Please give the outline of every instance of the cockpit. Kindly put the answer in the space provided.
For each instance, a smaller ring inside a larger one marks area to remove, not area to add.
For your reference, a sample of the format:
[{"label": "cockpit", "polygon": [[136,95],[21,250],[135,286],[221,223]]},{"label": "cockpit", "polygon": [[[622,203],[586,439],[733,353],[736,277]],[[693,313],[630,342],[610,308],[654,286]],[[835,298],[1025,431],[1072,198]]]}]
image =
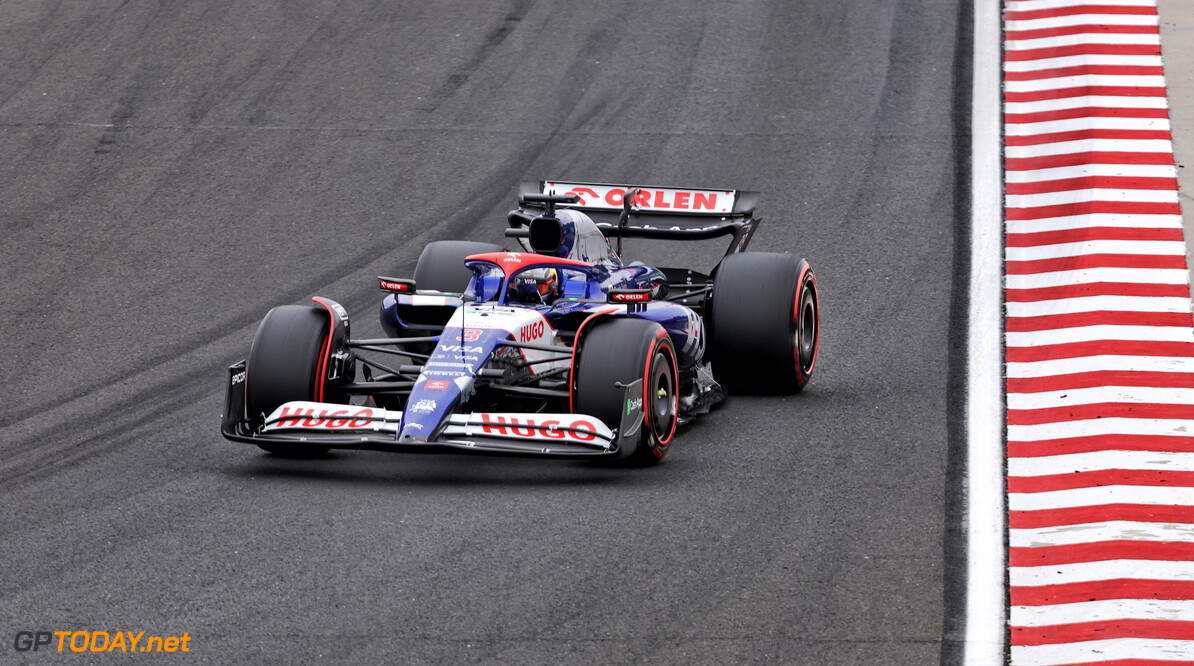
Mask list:
[{"label": "cockpit", "polygon": [[552,305],[562,294],[562,282],[558,270],[554,268],[537,268],[522,271],[509,279],[506,289],[506,302],[534,305]]},{"label": "cockpit", "polygon": [[562,298],[586,299],[591,297],[590,293],[589,276],[582,270],[563,267],[532,266],[517,271],[507,276],[497,265],[486,261],[473,261],[468,264],[473,271],[474,277],[465,293],[466,298],[476,302],[491,302],[499,304],[515,304],[537,306],[551,306]]}]

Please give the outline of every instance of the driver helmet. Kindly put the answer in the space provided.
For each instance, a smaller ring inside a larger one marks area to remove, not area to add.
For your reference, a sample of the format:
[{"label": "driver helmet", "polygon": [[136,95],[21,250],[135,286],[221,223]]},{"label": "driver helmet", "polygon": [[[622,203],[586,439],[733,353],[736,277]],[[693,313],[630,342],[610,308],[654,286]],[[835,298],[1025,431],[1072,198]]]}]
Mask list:
[{"label": "driver helmet", "polygon": [[562,287],[558,271],[553,268],[544,268],[527,270],[520,273],[511,281],[509,290],[511,299],[523,303],[537,303],[550,304],[560,295]]}]

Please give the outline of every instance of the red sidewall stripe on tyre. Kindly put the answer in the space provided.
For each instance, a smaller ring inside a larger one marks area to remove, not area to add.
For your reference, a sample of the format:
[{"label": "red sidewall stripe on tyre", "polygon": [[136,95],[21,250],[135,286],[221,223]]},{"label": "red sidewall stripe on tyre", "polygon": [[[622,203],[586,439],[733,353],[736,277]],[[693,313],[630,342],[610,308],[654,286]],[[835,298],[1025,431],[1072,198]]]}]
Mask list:
[{"label": "red sidewall stripe on tyre", "polygon": [[[811,266],[805,265],[798,276],[796,300],[794,304],[793,317],[796,327],[798,338],[794,348],[797,377],[799,384],[803,387],[807,382],[806,377],[810,376],[815,368],[819,343],[819,317],[820,313],[819,300],[819,295],[817,291],[815,276],[812,272]],[[803,371],[800,355],[801,349],[800,322],[803,316],[801,309],[803,301],[803,287],[806,274],[812,289],[815,319],[815,334],[811,362],[807,372]]]},{"label": "red sidewall stripe on tyre", "polygon": [[678,372],[675,354],[669,342],[663,342],[668,339],[666,331],[661,328],[656,331],[656,337],[653,341],[647,357],[644,373],[643,404],[645,424],[654,433],[653,418],[648,418],[653,412],[652,408],[653,402],[648,394],[650,390],[649,382],[651,375],[651,365],[657,348],[662,345],[670,357],[672,376],[672,417],[671,428],[667,437],[656,442],[655,452],[657,457],[662,458],[666,452],[676,430],[678,415]]},{"label": "red sidewall stripe on tyre", "polygon": [[1005,365],[1006,386],[1009,632],[1011,664],[1194,663],[1194,349],[1190,296],[1155,0],[1004,0]]},{"label": "red sidewall stripe on tyre", "polygon": [[315,402],[323,402],[327,375],[327,364],[330,354],[330,345],[337,319],[336,314],[326,302],[318,298],[313,298],[312,301],[323,307],[327,311],[329,318],[329,325],[328,332],[321,345],[320,357],[317,362],[313,389],[314,393],[313,398]]}]

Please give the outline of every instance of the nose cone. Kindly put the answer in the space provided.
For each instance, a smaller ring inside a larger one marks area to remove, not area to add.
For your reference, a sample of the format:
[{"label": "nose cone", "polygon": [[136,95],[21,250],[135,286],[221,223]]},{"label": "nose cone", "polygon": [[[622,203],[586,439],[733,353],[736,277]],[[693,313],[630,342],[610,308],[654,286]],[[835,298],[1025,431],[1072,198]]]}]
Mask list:
[{"label": "nose cone", "polygon": [[436,433],[456,405],[471,394],[474,380],[478,370],[487,362],[498,343],[510,336],[505,330],[466,329],[450,327],[445,329],[436,348],[427,361],[407,401],[398,438],[399,442],[414,443],[434,441]]},{"label": "nose cone", "polygon": [[431,441],[438,427],[446,418],[462,395],[462,384],[471,387],[471,376],[460,376],[454,379],[431,379],[424,373],[419,378],[411,393],[404,410],[398,441],[414,443]]}]

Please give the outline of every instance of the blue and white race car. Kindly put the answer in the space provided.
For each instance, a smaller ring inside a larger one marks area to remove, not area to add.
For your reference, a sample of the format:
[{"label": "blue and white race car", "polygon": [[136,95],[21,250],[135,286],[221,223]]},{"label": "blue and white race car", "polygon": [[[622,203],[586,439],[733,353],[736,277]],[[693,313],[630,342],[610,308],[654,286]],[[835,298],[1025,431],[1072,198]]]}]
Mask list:
[{"label": "blue and white race car", "polygon": [[[793,393],[806,386],[816,363],[819,323],[818,285],[808,263],[789,254],[744,252],[760,220],[754,216],[756,192],[533,181],[522,184],[518,209],[510,212],[506,234],[523,246],[516,253],[484,242],[438,241],[425,246],[412,279],[381,277],[381,323],[389,338],[352,339],[346,310],[333,301],[315,296],[313,305],[284,305],[270,310],[258,329],[247,359],[230,367],[222,435],[282,455],[319,455],[332,448],[414,451],[432,450],[619,460],[632,464],[653,464],[668,452],[678,427],[735,393]],[[730,249],[709,275],[688,268],[660,268],[621,260],[622,238],[706,239],[731,235]]]}]

